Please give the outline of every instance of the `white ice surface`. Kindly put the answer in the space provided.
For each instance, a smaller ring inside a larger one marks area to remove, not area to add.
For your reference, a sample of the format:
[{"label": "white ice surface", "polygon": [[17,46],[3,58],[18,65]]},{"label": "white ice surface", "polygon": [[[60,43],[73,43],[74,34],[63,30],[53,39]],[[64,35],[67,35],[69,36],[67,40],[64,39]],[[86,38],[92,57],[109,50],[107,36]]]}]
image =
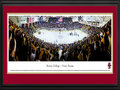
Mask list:
[{"label": "white ice surface", "polygon": [[[87,37],[87,34],[81,31],[82,30],[77,30],[63,31],[49,30],[37,30],[37,32],[33,34],[35,37],[45,41],[46,42],[52,43],[55,44],[68,44],[73,43],[79,40],[81,40],[85,37]],[[72,33],[72,35],[69,34]]]}]

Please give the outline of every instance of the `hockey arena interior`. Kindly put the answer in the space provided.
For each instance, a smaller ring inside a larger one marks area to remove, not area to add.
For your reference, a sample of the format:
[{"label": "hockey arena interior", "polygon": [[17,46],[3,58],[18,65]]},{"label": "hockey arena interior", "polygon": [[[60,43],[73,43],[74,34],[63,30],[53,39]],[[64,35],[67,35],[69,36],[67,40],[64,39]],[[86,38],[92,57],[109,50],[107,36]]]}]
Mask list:
[{"label": "hockey arena interior", "polygon": [[90,15],[84,16],[85,15],[77,16],[49,16],[33,15],[27,16],[21,15],[23,16],[9,16],[9,20],[8,25],[9,25],[8,36],[8,42],[9,48],[8,46],[9,57],[9,61],[111,61],[111,45],[112,33],[111,22],[112,24],[111,16],[88,16]]}]

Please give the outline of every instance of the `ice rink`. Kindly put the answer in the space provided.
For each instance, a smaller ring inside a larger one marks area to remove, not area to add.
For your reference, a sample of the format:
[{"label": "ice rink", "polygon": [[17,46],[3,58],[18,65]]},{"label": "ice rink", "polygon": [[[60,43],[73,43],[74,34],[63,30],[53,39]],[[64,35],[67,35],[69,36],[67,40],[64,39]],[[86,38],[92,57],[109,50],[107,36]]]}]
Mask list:
[{"label": "ice rink", "polygon": [[45,41],[45,42],[49,42],[55,44],[68,44],[73,43],[79,40],[81,40],[85,37],[87,37],[87,34],[83,32],[80,30],[76,30],[62,31],[48,30],[37,30],[36,33],[33,34],[35,37]]}]

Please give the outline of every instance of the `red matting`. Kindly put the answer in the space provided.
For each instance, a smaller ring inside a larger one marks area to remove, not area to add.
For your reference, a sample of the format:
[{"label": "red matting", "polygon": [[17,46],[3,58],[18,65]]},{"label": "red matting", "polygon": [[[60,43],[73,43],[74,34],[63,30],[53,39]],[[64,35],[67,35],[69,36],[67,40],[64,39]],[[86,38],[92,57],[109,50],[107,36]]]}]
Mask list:
[{"label": "red matting", "polygon": [[[3,6],[3,42],[3,78],[3,84],[117,84],[117,7],[115,6]],[[113,74],[7,74],[7,13],[113,13],[113,45],[114,43],[113,52]]]}]

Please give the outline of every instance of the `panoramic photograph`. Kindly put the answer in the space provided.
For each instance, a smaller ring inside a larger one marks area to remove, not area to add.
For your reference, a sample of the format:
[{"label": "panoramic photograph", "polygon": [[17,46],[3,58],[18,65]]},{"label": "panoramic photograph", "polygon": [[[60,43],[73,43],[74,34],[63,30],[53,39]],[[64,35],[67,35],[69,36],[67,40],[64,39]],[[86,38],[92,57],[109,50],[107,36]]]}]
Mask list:
[{"label": "panoramic photograph", "polygon": [[78,14],[74,15],[70,14],[51,14],[49,15],[43,14],[31,15],[33,14],[28,15],[24,14],[16,15],[17,14],[13,14],[8,16],[8,56],[8,61],[17,61],[15,62],[22,61],[112,61],[112,56],[111,58],[112,52],[112,34],[112,15],[105,15],[99,14],[101,15],[95,14]]}]

